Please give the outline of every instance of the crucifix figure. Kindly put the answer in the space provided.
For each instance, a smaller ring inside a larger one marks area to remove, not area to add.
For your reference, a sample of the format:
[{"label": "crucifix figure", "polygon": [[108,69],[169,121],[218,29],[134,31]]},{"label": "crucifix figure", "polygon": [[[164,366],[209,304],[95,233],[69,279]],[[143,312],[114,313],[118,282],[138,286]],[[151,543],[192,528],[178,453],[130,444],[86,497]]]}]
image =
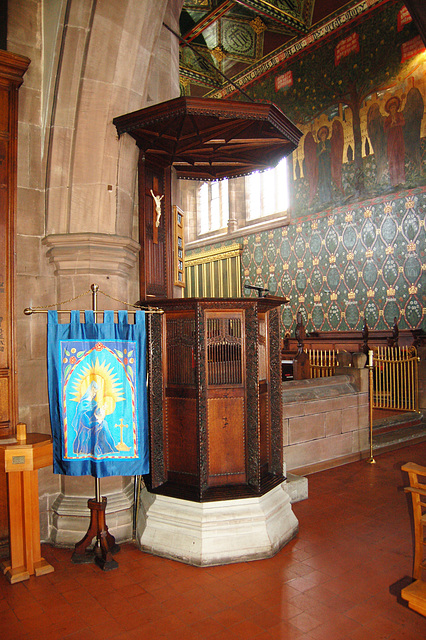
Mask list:
[{"label": "crucifix figure", "polygon": [[160,223],[161,211],[161,201],[164,196],[165,195],[155,195],[151,188],[151,190],[150,191],[155,203],[156,215],[155,226],[158,227]]}]

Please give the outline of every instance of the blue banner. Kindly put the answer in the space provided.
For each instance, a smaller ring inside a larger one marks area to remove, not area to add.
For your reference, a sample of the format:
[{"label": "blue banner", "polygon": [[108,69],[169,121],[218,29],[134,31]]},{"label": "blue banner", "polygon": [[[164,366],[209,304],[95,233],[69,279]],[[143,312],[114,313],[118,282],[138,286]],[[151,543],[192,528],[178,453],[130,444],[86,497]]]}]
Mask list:
[{"label": "blue banner", "polygon": [[80,322],[80,311],[71,311],[70,324],[59,324],[57,311],[48,311],[48,390],[54,453],[53,469],[55,473],[76,476],[90,475],[95,477],[143,475],[149,472],[147,395],[146,384],[146,341],[145,312],[137,310],[134,323],[129,324],[126,310],[118,312],[118,322],[114,322],[114,311],[103,311],[103,322],[95,322],[94,311],[85,311],[85,322]]}]

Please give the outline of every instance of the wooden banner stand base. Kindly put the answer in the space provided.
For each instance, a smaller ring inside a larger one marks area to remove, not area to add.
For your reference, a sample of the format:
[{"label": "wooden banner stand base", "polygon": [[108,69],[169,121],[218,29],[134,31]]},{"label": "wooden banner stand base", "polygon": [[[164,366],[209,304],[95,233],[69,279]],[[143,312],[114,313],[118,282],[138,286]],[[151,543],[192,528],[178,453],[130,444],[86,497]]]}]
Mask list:
[{"label": "wooden banner stand base", "polygon": [[[90,524],[87,532],[83,538],[75,545],[75,549],[71,559],[74,564],[82,564],[95,562],[102,570],[107,571],[118,567],[118,564],[111,555],[120,551],[120,546],[115,543],[115,538],[110,534],[106,525],[105,514],[107,501],[107,497],[102,497],[101,502],[91,499],[88,500],[88,507],[90,510]],[[89,550],[87,548],[96,536],[96,542],[93,549]]]}]

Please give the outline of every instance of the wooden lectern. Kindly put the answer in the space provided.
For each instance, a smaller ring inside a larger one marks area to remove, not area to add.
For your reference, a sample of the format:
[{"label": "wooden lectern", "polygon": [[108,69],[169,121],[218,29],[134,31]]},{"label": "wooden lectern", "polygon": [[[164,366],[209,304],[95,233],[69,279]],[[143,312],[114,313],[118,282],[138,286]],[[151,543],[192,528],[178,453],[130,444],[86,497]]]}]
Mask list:
[{"label": "wooden lectern", "polygon": [[28,579],[31,575],[40,576],[54,571],[54,567],[41,557],[39,511],[38,480],[38,469],[51,465],[53,458],[53,446],[51,437],[41,433],[20,434],[20,428],[25,425],[18,425],[18,441],[14,443],[0,444],[0,464],[7,474],[10,545],[10,559],[1,563],[5,575],[11,584]]}]

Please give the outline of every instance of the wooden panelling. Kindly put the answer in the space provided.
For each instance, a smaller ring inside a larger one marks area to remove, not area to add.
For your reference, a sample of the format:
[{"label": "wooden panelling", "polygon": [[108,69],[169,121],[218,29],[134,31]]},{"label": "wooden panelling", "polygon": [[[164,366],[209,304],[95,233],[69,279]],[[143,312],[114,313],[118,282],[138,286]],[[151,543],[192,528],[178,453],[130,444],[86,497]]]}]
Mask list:
[{"label": "wooden panelling", "polygon": [[167,437],[166,435],[167,449],[168,469],[173,472],[195,475],[197,475],[197,448],[196,409],[196,398],[184,398],[180,396],[166,398],[166,423]]},{"label": "wooden panelling", "polygon": [[208,480],[209,486],[228,484],[241,484],[246,481],[245,422],[245,416],[244,397],[239,393],[240,397],[235,393],[230,392],[225,395],[208,399],[207,404],[209,429],[208,436],[208,467],[209,471]]},{"label": "wooden panelling", "polygon": [[[151,296],[158,297],[167,297],[171,295],[173,282],[170,263],[171,259],[168,254],[172,249],[172,225],[170,207],[170,195],[169,176],[164,169],[146,165],[142,157],[139,164],[139,197],[140,243],[141,247],[140,258],[140,283],[141,297]],[[161,199],[155,201],[155,197]]]},{"label": "wooden panelling", "polygon": [[[17,400],[14,316],[14,285],[15,271],[14,264],[17,173],[18,90],[31,60],[9,52],[0,50],[0,438],[13,435],[16,429],[17,415]],[[6,501],[4,477],[0,476],[0,544],[8,536],[8,517],[5,509]]]},{"label": "wooden panelling", "polygon": [[4,377],[0,379],[0,423],[7,423],[10,418],[10,409],[9,386],[9,379]]}]

